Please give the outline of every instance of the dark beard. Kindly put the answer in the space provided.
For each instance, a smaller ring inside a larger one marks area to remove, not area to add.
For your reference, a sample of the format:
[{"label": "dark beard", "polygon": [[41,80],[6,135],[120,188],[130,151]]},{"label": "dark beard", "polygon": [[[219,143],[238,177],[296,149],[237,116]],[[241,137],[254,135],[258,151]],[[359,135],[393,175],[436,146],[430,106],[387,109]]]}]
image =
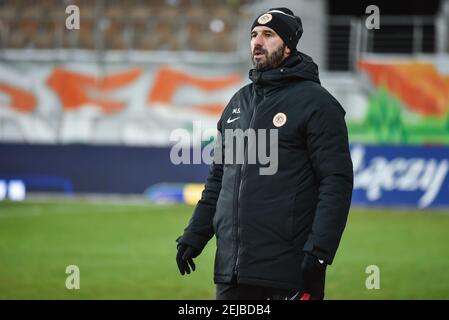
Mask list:
[{"label": "dark beard", "polygon": [[[284,51],[286,46],[287,45],[283,44],[278,47],[279,48],[269,55],[266,55],[266,59],[265,61],[256,61],[254,57],[254,53],[253,51],[252,57],[252,61],[255,69],[259,71],[265,71],[271,69],[273,69],[280,65],[281,63],[284,59]],[[263,50],[265,54],[267,54],[268,53],[264,50]],[[263,49],[258,49],[261,50]]]}]

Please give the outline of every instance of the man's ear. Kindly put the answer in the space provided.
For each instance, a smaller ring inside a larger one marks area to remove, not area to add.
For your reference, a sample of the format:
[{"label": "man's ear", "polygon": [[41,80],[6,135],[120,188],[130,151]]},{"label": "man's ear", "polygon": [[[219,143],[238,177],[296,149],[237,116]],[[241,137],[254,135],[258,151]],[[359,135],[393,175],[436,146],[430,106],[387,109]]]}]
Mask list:
[{"label": "man's ear", "polygon": [[291,49],[290,48],[286,46],[284,49],[284,56],[289,56],[291,53]]}]

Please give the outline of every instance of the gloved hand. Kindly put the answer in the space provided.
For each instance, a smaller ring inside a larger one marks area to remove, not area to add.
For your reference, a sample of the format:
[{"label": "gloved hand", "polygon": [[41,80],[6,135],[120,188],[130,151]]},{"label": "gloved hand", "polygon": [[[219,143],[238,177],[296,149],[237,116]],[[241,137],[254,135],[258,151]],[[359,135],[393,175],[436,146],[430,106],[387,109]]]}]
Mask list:
[{"label": "gloved hand", "polygon": [[199,254],[201,252],[197,249],[189,245],[183,244],[178,244],[177,249],[178,249],[176,259],[179,270],[182,275],[186,274],[184,273],[190,274],[190,267],[194,272],[195,270],[195,265],[192,258],[196,258]]},{"label": "gloved hand", "polygon": [[300,300],[308,300],[323,299],[324,295],[325,277],[326,270],[327,264],[323,261],[314,256],[309,253],[305,252],[303,261],[301,267],[301,276],[303,289],[303,293],[300,298]]}]

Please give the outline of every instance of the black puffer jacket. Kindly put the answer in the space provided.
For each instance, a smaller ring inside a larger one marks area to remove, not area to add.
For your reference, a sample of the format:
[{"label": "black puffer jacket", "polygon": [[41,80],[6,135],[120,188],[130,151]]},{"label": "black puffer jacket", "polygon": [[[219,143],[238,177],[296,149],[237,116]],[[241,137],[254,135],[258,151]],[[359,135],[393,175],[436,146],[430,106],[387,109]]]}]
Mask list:
[{"label": "black puffer jacket", "polygon": [[301,53],[296,53],[285,60],[281,67],[263,72],[251,70],[249,75],[252,83],[244,87],[235,94],[224,111],[218,123],[218,130],[223,133],[223,145],[226,146],[224,129],[276,129],[272,118],[280,112],[286,116],[286,123],[278,128],[278,171],[272,175],[260,175],[261,163],[251,164],[212,164],[205,188],[188,225],[178,242],[191,245],[201,250],[215,233],[217,242],[217,250],[215,260],[215,282],[226,283],[236,276],[239,283],[267,286],[288,289],[301,289],[300,265],[306,250],[331,265],[345,227],[351,199],[353,183],[353,172],[343,108],[320,84],[317,67],[310,57]]}]

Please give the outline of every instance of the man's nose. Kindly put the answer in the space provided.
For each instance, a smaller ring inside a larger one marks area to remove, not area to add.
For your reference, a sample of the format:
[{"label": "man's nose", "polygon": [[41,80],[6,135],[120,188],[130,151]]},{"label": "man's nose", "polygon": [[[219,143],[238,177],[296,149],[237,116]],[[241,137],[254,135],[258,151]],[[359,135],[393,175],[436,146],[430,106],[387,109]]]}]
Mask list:
[{"label": "man's nose", "polygon": [[253,45],[254,47],[258,46],[262,46],[263,47],[264,42],[263,37],[259,34],[257,35],[253,38]]}]

